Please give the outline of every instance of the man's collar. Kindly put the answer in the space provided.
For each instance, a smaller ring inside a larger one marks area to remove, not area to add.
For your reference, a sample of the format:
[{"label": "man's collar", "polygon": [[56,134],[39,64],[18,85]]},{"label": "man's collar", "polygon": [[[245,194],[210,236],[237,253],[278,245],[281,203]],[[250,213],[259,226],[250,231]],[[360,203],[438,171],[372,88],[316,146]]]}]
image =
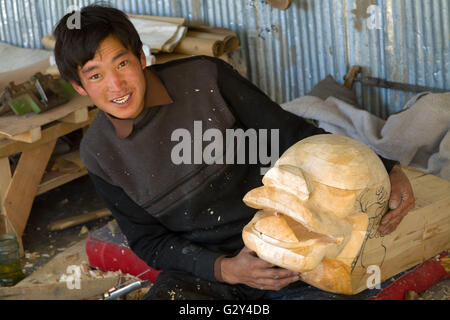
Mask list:
[{"label": "man's collar", "polygon": [[110,121],[114,127],[118,138],[123,139],[127,137],[132,133],[135,122],[138,121],[146,108],[170,104],[174,102],[169,95],[164,85],[157,75],[148,68],[145,68],[144,72],[146,83],[146,90],[144,100],[144,109],[138,117],[134,119],[120,119],[113,116],[107,113],[105,113],[107,117]]}]

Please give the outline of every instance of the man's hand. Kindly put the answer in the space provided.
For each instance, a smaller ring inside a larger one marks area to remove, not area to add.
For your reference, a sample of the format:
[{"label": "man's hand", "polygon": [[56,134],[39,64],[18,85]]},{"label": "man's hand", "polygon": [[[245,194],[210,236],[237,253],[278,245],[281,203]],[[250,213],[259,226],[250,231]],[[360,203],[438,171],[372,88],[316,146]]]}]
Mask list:
[{"label": "man's hand", "polygon": [[379,226],[379,230],[382,235],[386,235],[394,231],[403,218],[408,212],[410,210],[414,208],[415,202],[413,191],[408,178],[398,165],[394,166],[389,175],[391,186],[391,191],[389,203],[389,211],[384,215]]},{"label": "man's hand", "polygon": [[239,283],[263,290],[279,290],[291,283],[300,280],[299,273],[277,267],[257,257],[255,252],[252,251],[246,247],[244,247],[237,256],[230,258],[224,258],[221,262],[221,270],[223,281],[230,284],[237,284]]}]

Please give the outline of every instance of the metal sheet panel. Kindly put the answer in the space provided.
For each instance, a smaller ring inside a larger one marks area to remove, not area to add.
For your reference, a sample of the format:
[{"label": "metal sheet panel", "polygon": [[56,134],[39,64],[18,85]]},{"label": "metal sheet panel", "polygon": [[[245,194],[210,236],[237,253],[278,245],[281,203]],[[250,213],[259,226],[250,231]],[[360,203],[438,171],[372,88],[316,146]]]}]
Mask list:
[{"label": "metal sheet panel", "polygon": [[[295,0],[288,10],[282,11],[272,8],[263,0],[114,0],[109,2],[116,7],[130,13],[186,17],[189,25],[204,24],[232,29],[239,35],[242,46],[238,56],[247,66],[248,78],[276,101],[281,103],[306,94],[315,84],[330,73],[341,83],[349,67],[357,64],[363,67],[364,74],[393,81],[442,88],[450,90],[450,1],[443,0]],[[50,33],[59,19],[70,5],[84,6],[96,0],[0,0],[0,41],[28,48],[42,48],[40,40],[45,34]],[[376,88],[362,88],[356,83],[355,91],[366,109],[383,118],[401,109],[406,101],[412,94]]]}]

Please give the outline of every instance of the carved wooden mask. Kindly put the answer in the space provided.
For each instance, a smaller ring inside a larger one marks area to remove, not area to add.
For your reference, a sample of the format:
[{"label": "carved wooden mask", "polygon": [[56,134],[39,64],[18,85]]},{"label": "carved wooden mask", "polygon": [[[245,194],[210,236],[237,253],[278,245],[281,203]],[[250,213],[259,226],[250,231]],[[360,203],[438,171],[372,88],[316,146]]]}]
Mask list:
[{"label": "carved wooden mask", "polygon": [[[331,134],[324,134],[306,138],[289,148],[263,178],[263,186],[252,190],[246,194],[243,200],[248,206],[259,210],[243,230],[243,239],[246,246],[256,252],[259,257],[276,265],[298,272],[309,272],[321,266],[322,261],[333,261],[349,269],[356,261],[361,248],[369,232],[376,232],[381,217],[386,212],[390,190],[389,176],[378,156],[366,145],[347,137]],[[314,279],[309,279],[309,283],[315,285]]]}]

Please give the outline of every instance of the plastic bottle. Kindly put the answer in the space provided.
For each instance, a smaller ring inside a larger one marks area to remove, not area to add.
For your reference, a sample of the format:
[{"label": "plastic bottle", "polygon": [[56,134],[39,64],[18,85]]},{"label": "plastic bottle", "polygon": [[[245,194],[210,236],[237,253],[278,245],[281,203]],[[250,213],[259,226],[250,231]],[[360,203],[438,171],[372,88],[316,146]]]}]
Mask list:
[{"label": "plastic bottle", "polygon": [[0,287],[4,287],[13,286],[24,278],[24,275],[21,269],[20,259],[19,252],[19,245],[16,236],[13,234],[1,234],[0,237]]}]

